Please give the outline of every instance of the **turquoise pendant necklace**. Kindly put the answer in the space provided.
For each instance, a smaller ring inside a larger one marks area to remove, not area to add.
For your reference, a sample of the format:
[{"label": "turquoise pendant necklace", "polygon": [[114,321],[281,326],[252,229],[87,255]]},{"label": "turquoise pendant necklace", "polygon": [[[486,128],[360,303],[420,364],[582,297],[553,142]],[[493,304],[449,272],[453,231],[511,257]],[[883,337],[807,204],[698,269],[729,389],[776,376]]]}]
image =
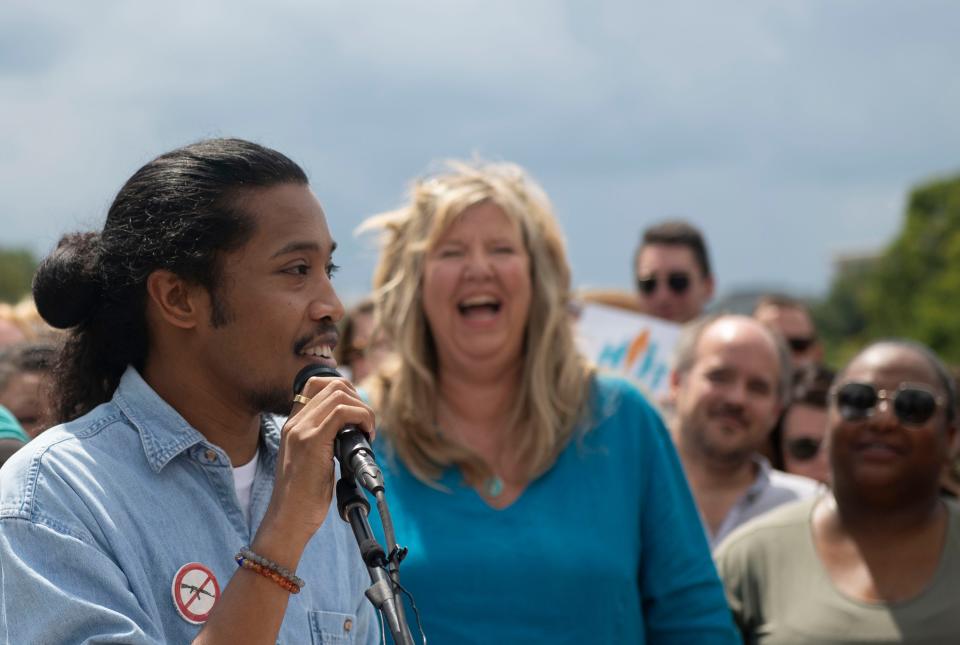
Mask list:
[{"label": "turquoise pendant necklace", "polygon": [[[503,493],[505,486],[503,480],[498,476],[494,474],[484,480],[482,487],[482,491],[485,496],[489,498],[495,498],[499,496]],[[445,434],[438,423],[434,422],[434,430],[437,437],[443,437]]]},{"label": "turquoise pendant necklace", "polygon": [[494,475],[487,478],[484,483],[484,490],[487,496],[493,498],[498,497],[503,492],[504,484],[502,480],[499,476]]}]

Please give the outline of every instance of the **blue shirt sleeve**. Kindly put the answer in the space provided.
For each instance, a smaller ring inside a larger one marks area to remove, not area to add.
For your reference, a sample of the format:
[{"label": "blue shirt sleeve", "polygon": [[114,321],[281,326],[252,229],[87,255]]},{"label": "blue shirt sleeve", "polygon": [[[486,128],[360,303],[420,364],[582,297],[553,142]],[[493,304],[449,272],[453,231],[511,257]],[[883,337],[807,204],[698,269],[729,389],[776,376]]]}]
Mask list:
[{"label": "blue shirt sleeve", "polygon": [[644,421],[641,425],[642,440],[646,444],[641,452],[644,492],[641,498],[640,532],[643,548],[638,575],[648,642],[662,644],[711,643],[740,643],[709,548],[702,524],[672,440],[660,417],[645,400],[641,399]]},{"label": "blue shirt sleeve", "polygon": [[8,643],[104,643],[161,644],[163,640],[154,622],[137,602],[122,571],[102,552],[77,538],[25,519],[4,518],[0,523],[0,623],[3,627],[2,640]]}]

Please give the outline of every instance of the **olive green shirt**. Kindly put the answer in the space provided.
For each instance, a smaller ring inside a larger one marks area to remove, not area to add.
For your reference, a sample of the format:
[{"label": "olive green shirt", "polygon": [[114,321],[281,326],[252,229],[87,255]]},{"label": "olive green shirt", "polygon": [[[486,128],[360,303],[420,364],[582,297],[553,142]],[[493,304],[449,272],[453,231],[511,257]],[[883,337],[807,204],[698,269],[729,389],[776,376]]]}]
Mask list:
[{"label": "olive green shirt", "polygon": [[835,587],[815,550],[812,534],[811,515],[816,499],[809,499],[783,506],[737,530],[715,552],[717,566],[725,587],[730,605],[746,643],[770,645],[911,643],[937,645],[960,642],[960,509],[955,502],[947,501],[948,525],[944,549],[939,565],[927,587],[913,599],[891,604],[868,603],[850,598]]}]

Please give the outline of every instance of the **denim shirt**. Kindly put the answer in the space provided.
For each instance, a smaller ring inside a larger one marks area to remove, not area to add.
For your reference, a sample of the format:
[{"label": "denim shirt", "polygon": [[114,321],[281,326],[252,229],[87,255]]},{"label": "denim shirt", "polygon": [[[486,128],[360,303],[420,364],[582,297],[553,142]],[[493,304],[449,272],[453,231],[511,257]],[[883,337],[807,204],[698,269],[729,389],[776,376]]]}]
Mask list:
[{"label": "denim shirt", "polygon": [[[184,619],[176,605],[174,579],[185,564],[200,563],[214,575],[222,592],[238,568],[233,557],[240,547],[250,543],[270,501],[279,443],[279,421],[263,416],[259,463],[251,494],[250,524],[237,501],[231,465],[224,451],[210,443],[149,387],[136,370],[128,368],[111,400],[77,420],[48,430],[9,459],[0,472],[0,641],[7,643],[189,643],[203,626]],[[305,549],[296,573],[307,582],[300,594],[291,595],[278,638],[281,643],[377,643],[380,626],[364,591],[371,583],[349,526],[339,518],[334,502],[324,522]]]}]

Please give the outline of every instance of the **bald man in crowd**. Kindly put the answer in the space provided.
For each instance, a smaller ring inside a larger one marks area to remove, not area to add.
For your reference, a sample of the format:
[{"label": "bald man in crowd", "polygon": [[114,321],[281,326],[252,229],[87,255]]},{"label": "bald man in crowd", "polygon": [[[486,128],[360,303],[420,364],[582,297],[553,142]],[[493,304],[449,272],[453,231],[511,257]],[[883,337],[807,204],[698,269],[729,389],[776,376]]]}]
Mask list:
[{"label": "bald man in crowd", "polygon": [[670,395],[674,410],[671,428],[679,454],[713,549],[737,526],[781,504],[811,496],[818,490],[818,484],[810,479],[773,470],[767,460],[759,453],[788,399],[791,380],[791,365],[784,345],[767,327],[747,316],[715,315],[700,320],[686,327],[678,344]]}]

